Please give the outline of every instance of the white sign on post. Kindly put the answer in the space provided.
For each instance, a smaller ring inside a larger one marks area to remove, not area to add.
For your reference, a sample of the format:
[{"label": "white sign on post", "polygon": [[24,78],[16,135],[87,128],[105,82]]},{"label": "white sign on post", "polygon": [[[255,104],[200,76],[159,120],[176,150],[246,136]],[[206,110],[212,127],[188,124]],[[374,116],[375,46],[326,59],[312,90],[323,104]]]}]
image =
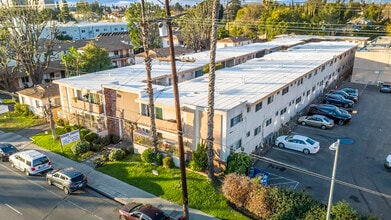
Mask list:
[{"label": "white sign on post", "polygon": [[72,131],[62,135],[60,135],[61,145],[63,146],[70,143],[80,140],[80,135],[79,130],[76,130]]},{"label": "white sign on post", "polygon": [[8,105],[0,105],[0,114],[6,113],[9,112],[9,108]]}]

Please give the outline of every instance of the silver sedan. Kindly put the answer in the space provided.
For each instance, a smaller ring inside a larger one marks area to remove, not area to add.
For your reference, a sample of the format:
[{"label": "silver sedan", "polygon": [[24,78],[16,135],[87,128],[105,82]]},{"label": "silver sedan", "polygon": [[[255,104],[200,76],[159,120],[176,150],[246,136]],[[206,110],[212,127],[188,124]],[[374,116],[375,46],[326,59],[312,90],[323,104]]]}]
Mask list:
[{"label": "silver sedan", "polygon": [[298,119],[298,123],[302,125],[307,125],[317,127],[324,129],[332,128],[334,125],[334,121],[331,119],[325,116],[321,115],[314,115],[310,116],[302,116]]}]

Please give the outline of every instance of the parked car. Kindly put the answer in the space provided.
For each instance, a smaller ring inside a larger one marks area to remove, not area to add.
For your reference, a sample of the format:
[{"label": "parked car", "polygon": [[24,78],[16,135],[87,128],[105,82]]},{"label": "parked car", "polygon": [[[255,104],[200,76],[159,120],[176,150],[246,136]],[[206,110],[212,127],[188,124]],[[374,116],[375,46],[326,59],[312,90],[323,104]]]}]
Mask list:
[{"label": "parked car", "polygon": [[281,148],[286,148],[299,151],[304,153],[305,154],[314,154],[318,152],[320,148],[320,143],[308,137],[301,135],[284,135],[276,138],[275,143],[275,145]]},{"label": "parked car", "polygon": [[345,110],[336,106],[328,104],[321,104],[315,105],[317,104],[313,104],[309,107],[307,115],[313,115],[317,114],[326,116],[327,117],[334,120],[334,122],[340,124],[338,125],[343,125],[348,123],[351,119],[351,114],[350,114]]},{"label": "parked car", "polygon": [[312,115],[310,116],[303,116],[299,117],[298,122],[299,124],[303,125],[307,125],[317,127],[319,127],[323,129],[332,128],[334,125],[334,121],[331,119],[323,115]]},{"label": "parked car", "polygon": [[146,220],[172,220],[174,219],[158,208],[153,206],[149,204],[143,204],[135,202],[131,202],[133,203],[128,203],[123,206],[119,209],[119,218],[122,220],[137,220],[141,219]]},{"label": "parked car", "polygon": [[344,91],[350,95],[355,96],[358,98],[359,96],[358,89],[350,88],[351,87],[347,87],[340,89],[340,90]]},{"label": "parked car", "polygon": [[353,101],[356,102],[358,101],[358,96],[351,95],[346,92],[342,90],[332,90],[328,93],[333,94],[335,94],[343,96],[346,99],[348,99]]},{"label": "parked car", "polygon": [[17,152],[18,152],[17,148],[14,146],[10,144],[0,144],[0,156],[2,161],[4,162],[9,160],[9,156]]},{"label": "parked car", "polygon": [[51,171],[46,174],[46,180],[49,185],[54,185],[63,190],[65,194],[69,194],[74,191],[82,189],[87,186],[87,176],[82,173],[74,168],[70,167],[72,168],[68,168],[56,169]]},{"label": "parked car", "polygon": [[22,151],[15,153],[10,156],[9,157],[9,161],[12,167],[19,169],[27,175],[34,175],[50,169],[52,168],[52,164],[48,157],[46,155],[39,152],[35,150],[25,150],[27,151]]},{"label": "parked car", "polygon": [[384,167],[387,169],[391,170],[391,154],[389,154],[386,158],[384,163]]},{"label": "parked car", "polygon": [[335,94],[325,94],[323,98],[323,103],[328,104],[332,104],[338,106],[347,108],[351,108],[353,106],[354,102],[354,101],[346,99],[343,96]]},{"label": "parked car", "polygon": [[383,93],[391,93],[391,84],[381,84],[380,87],[379,91]]}]

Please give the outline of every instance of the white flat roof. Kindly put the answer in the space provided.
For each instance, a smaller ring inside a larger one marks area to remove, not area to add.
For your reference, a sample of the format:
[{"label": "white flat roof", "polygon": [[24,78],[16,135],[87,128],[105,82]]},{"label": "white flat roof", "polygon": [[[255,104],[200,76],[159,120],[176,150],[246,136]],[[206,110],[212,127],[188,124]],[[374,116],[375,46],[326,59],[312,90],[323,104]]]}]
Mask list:
[{"label": "white flat roof", "polygon": [[[328,42],[311,43],[297,46],[286,51],[276,52],[261,58],[252,60],[240,65],[235,66],[230,68],[226,68],[216,71],[215,92],[215,109],[225,111],[231,109],[239,104],[244,102],[251,103],[264,99],[274,92],[283,88],[299,78],[333,58],[356,46],[356,43],[340,42]],[[187,105],[192,106],[207,107],[208,91],[208,75],[191,80],[179,83],[178,88],[180,95],[181,106]],[[155,105],[174,105],[173,91],[171,86],[155,94]],[[147,104],[148,98],[147,96],[139,100]]]},{"label": "white flat roof", "polygon": [[[63,85],[68,85],[77,88],[87,89],[93,91],[98,91],[102,89],[101,85],[114,84],[118,89],[118,85],[123,85],[128,88],[134,84],[136,84],[138,88],[140,83],[146,80],[146,70],[144,62],[134,65],[128,66],[92,73],[56,80],[53,82]],[[239,47],[229,47],[218,49],[216,51],[216,62],[220,62],[242,56],[259,51],[277,48],[281,46],[289,46],[296,45],[302,41],[295,39],[288,41],[283,41],[277,40],[276,42],[272,41],[263,43],[257,43],[246,45]],[[205,52],[196,53],[183,56],[183,57],[195,58],[195,62],[185,62],[177,61],[176,63],[177,73],[194,70],[209,64],[210,51],[203,51]],[[151,77],[154,78],[161,76],[167,75],[171,76],[171,63],[163,61],[153,60],[152,63]],[[181,58],[182,56],[176,56]]]}]

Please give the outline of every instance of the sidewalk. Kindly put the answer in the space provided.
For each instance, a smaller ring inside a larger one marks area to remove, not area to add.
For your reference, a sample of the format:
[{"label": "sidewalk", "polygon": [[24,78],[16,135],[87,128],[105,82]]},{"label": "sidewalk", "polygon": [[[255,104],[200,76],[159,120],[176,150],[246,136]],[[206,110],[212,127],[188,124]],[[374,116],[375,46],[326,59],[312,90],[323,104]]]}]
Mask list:
[{"label": "sidewalk", "polygon": [[[151,204],[163,210],[171,216],[177,219],[182,215],[183,209],[181,205],[178,205],[163,199],[112,177],[102,173],[87,165],[82,163],[79,163],[41,148],[31,143],[30,137],[40,132],[48,130],[48,126],[41,126],[38,128],[27,129],[17,133],[5,133],[0,130],[0,142],[10,143],[17,147],[19,150],[28,149],[36,149],[45,153],[53,162],[53,167],[74,167],[84,173],[88,176],[88,187],[98,192],[107,197],[117,201],[122,204],[130,202],[138,202]],[[198,210],[189,209],[189,219],[194,220],[207,220],[218,219]]]}]

